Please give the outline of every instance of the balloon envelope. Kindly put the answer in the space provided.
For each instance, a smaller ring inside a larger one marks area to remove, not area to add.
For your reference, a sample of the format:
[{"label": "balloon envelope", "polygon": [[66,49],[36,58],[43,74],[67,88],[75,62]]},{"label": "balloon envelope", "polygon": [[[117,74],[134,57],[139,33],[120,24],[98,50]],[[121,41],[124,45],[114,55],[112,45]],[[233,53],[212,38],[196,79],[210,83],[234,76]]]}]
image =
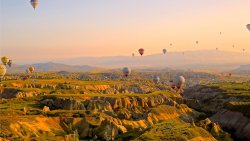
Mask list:
[{"label": "balloon envelope", "polygon": [[166,54],[167,52],[167,50],[165,49],[163,49],[163,53]]},{"label": "balloon envelope", "polygon": [[9,61],[9,59],[5,56],[1,58],[2,63],[5,65],[7,65],[7,64]]},{"label": "balloon envelope", "polygon": [[144,54],[144,49],[142,48],[141,47],[138,51],[141,56]]},{"label": "balloon envelope", "polygon": [[4,65],[0,65],[0,79],[2,79],[5,75],[7,71],[6,67]]},{"label": "balloon envelope", "polygon": [[31,0],[30,2],[33,8],[36,9],[38,7],[39,3],[39,1],[37,0]]},{"label": "balloon envelope", "polygon": [[159,83],[160,81],[160,77],[156,75],[155,74],[152,78],[154,83]]},{"label": "balloon envelope", "polygon": [[9,60],[8,65],[10,67],[12,67],[13,63],[13,61],[11,60]]},{"label": "balloon envelope", "polygon": [[250,24],[247,24],[246,26],[249,31],[250,31]]},{"label": "balloon envelope", "polygon": [[125,77],[126,75],[126,77],[131,74],[131,69],[127,67],[124,67],[122,70]]},{"label": "balloon envelope", "polygon": [[35,69],[35,68],[31,66],[32,67],[29,67],[30,74],[31,73],[33,73]]},{"label": "balloon envelope", "polygon": [[184,84],[185,82],[185,78],[182,76],[176,76],[173,81],[174,86],[177,86],[177,88],[181,88]]}]

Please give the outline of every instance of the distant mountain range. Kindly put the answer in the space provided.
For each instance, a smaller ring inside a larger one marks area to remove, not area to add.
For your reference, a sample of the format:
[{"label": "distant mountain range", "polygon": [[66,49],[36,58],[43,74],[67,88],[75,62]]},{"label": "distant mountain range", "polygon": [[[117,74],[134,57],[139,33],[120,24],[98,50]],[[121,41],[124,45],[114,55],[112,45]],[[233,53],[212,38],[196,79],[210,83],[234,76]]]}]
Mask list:
[{"label": "distant mountain range", "polygon": [[243,65],[236,69],[232,71],[233,73],[246,74],[250,74],[250,64],[248,65]]},{"label": "distant mountain range", "polygon": [[[250,64],[250,54],[246,52],[231,52],[227,51],[205,50],[201,50],[199,51],[171,52],[165,54],[157,54],[145,56],[138,56],[140,55],[134,57],[130,56],[124,56],[102,57],[86,57],[66,59],[54,60],[54,63],[36,63],[31,65],[36,67],[36,71],[51,71],[55,72],[60,71],[77,72],[98,70],[109,69],[119,69],[126,66],[133,68],[131,69],[150,70],[167,70],[171,69],[194,70],[216,70],[229,71],[234,70],[235,72],[240,71],[245,71],[249,70],[249,66],[243,66],[249,64]],[[10,72],[22,72],[26,70],[30,65],[14,65],[14,67],[8,70]]]},{"label": "distant mountain range", "polygon": [[107,68],[120,68],[126,66],[133,68],[146,69],[150,68],[159,69],[169,68],[178,69],[197,69],[220,70],[232,70],[237,68],[242,65],[250,64],[250,54],[246,52],[231,52],[227,51],[205,50],[199,50],[201,51],[196,51],[174,52],[170,52],[166,54],[157,54],[145,56],[134,56],[136,57],[128,56],[104,57],[87,57],[68,59],[61,60],[57,60],[56,62],[65,64],[82,65],[97,66]]},{"label": "distant mountain range", "polygon": [[25,72],[26,69],[30,66],[34,66],[37,72],[64,72],[62,71],[69,72],[80,72],[89,71],[100,70],[101,68],[89,66],[87,65],[81,65],[83,66],[78,65],[72,66],[74,65],[67,65],[58,63],[54,63],[51,62],[47,63],[40,63],[34,64],[20,65],[16,65],[14,64],[12,68],[8,68],[8,72],[13,73]]}]

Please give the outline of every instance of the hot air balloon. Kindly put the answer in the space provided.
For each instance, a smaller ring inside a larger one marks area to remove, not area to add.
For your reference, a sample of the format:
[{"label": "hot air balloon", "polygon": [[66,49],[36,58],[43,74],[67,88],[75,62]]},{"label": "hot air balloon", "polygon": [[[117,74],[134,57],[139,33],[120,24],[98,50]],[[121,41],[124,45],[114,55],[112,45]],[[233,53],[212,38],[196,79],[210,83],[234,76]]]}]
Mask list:
[{"label": "hot air balloon", "polygon": [[172,46],[172,43],[170,43],[170,46]]},{"label": "hot air balloon", "polygon": [[33,73],[35,69],[32,65],[31,67],[29,67],[30,74],[31,73]]},{"label": "hot air balloon", "polygon": [[31,0],[30,2],[32,6],[34,9],[34,10],[38,7],[39,3],[39,1],[37,0]]},{"label": "hot air balloon", "polygon": [[131,69],[127,67],[125,67],[122,69],[124,76],[128,77],[131,73]]},{"label": "hot air balloon", "polygon": [[173,81],[173,86],[177,87],[178,89],[182,88],[185,82],[185,78],[182,76],[176,76]]},{"label": "hot air balloon", "polygon": [[152,79],[154,83],[159,83],[160,81],[160,77],[156,75],[154,75],[153,74]]},{"label": "hot air balloon", "polygon": [[144,54],[144,49],[142,48],[141,47],[138,51],[141,56]]},{"label": "hot air balloon", "polygon": [[5,56],[1,58],[2,63],[5,65],[7,65],[9,61],[9,59]]},{"label": "hot air balloon", "polygon": [[196,44],[199,44],[199,41],[196,41]]},{"label": "hot air balloon", "polygon": [[11,67],[12,67],[13,63],[12,60],[9,60],[8,62],[8,66]]},{"label": "hot air balloon", "polygon": [[133,52],[132,54],[133,58],[135,55]]},{"label": "hot air balloon", "polygon": [[0,80],[4,77],[7,71],[6,67],[4,65],[0,64]]},{"label": "hot air balloon", "polygon": [[245,52],[245,49],[243,49],[243,52]]},{"label": "hot air balloon", "polygon": [[163,54],[166,54],[167,52],[167,50],[165,49],[163,49]]},{"label": "hot air balloon", "polygon": [[250,31],[250,24],[247,24],[246,26],[249,31]]}]

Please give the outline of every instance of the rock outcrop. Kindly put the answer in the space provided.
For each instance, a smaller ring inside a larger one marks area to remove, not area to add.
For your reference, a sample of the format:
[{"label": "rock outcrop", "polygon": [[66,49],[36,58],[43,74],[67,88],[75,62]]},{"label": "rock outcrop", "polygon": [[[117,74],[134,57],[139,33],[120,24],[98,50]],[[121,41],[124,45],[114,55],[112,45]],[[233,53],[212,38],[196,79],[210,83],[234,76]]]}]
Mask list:
[{"label": "rock outcrop", "polygon": [[244,116],[243,115],[242,113],[238,112],[231,111],[223,109],[224,110],[222,110],[218,112],[210,118],[213,122],[219,123],[220,126],[230,131],[234,131],[234,137],[235,135],[238,139],[245,140],[250,140],[250,119]]}]

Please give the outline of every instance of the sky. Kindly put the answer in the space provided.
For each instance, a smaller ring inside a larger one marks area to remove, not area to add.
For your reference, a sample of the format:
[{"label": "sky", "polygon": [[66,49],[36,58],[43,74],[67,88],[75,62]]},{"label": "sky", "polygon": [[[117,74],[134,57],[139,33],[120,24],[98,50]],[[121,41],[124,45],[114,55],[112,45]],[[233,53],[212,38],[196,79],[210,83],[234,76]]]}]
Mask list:
[{"label": "sky", "polygon": [[[244,48],[250,52],[250,33],[246,28],[246,24],[250,23],[250,0],[73,0],[40,0],[39,7],[34,11],[28,0],[0,0],[0,55],[5,55],[18,61],[33,60],[46,60],[51,61],[58,58],[68,58],[96,56],[128,56],[136,52],[140,48],[145,48],[145,55],[160,53],[164,47],[170,52],[197,50],[213,50],[218,47],[220,50],[235,51],[240,51]],[[199,45],[194,43],[199,40]],[[168,45],[172,42],[173,46]],[[231,47],[235,44],[235,48]]]}]

